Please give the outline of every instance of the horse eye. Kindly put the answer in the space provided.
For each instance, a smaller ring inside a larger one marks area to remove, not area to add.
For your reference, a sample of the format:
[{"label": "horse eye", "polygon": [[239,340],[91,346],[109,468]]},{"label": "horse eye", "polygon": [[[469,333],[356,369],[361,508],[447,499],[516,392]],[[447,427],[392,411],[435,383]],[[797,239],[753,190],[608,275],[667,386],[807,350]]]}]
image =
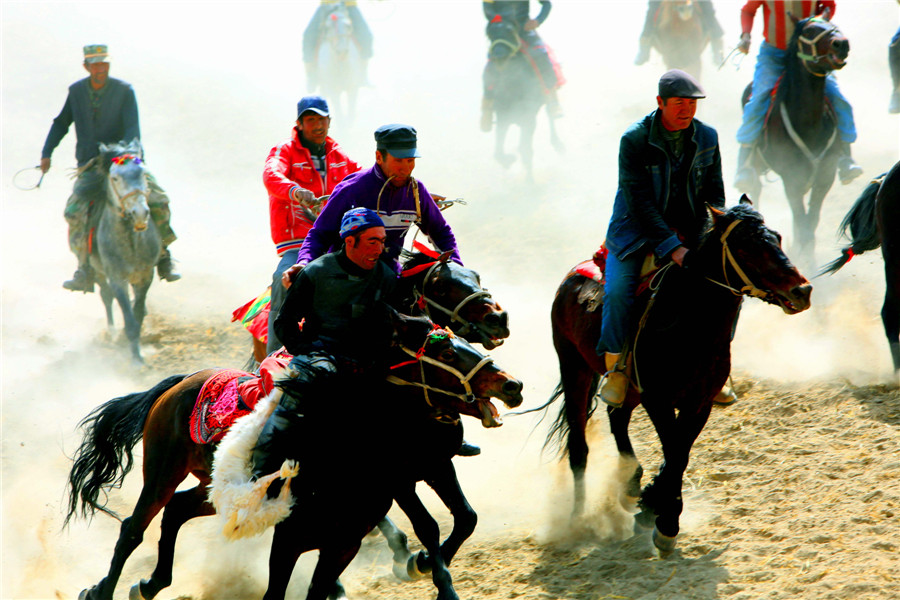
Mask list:
[{"label": "horse eye", "polygon": [[451,362],[455,357],[455,351],[451,348],[447,348],[441,352],[439,357],[441,361],[446,362]]}]

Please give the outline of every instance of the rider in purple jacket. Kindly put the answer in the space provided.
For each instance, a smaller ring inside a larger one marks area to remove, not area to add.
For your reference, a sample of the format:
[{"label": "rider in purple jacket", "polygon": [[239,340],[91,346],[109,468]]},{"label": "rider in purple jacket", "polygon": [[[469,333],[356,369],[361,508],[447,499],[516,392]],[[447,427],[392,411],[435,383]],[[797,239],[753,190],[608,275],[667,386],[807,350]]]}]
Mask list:
[{"label": "rider in purple jacket", "polygon": [[408,228],[415,223],[440,251],[452,251],[452,259],[461,264],[455,237],[434,200],[422,183],[411,176],[418,153],[416,146],[416,131],[412,126],[395,124],[380,127],[374,134],[377,146],[375,166],[350,175],[337,185],[304,241],[299,253],[297,262],[289,277],[301,266],[339,247],[341,242],[339,234],[341,218],[350,208],[363,207],[377,211],[385,225],[387,237],[383,258],[399,272],[398,260]]}]

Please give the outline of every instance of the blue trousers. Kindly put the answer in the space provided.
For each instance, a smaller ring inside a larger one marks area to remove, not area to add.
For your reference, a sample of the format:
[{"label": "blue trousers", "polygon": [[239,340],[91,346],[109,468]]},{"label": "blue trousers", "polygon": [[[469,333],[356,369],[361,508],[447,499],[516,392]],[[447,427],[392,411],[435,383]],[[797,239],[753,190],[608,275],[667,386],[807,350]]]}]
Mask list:
[{"label": "blue trousers", "polygon": [[267,326],[267,344],[266,349],[267,353],[271,353],[280,348],[282,344],[275,333],[274,328],[274,323],[283,304],[288,291],[283,286],[281,282],[281,277],[285,270],[297,262],[299,248],[295,249],[289,250],[284,253],[273,274],[272,279],[270,303],[270,309]]},{"label": "blue trousers", "polygon": [[630,334],[631,313],[635,300],[635,293],[640,280],[640,272],[647,253],[642,251],[635,251],[623,260],[618,260],[611,251],[606,259],[601,337],[597,345],[597,351],[601,356],[604,352],[621,353]]},{"label": "blue trousers", "polygon": [[[780,77],[784,72],[788,53],[764,41],[761,45],[756,64],[753,81],[752,94],[743,111],[743,121],[737,133],[737,141],[742,144],[753,144],[761,133],[771,101],[771,93]],[[842,141],[853,144],[857,137],[852,108],[841,92],[833,74],[828,74],[825,84],[825,94],[835,110],[839,134]]]}]

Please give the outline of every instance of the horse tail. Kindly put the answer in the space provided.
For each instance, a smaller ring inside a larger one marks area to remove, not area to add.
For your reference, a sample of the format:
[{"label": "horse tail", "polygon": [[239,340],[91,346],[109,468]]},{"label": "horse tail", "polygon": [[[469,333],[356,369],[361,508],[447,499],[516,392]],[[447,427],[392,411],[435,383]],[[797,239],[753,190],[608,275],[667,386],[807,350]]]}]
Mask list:
[{"label": "horse tail", "polygon": [[[78,425],[84,432],[83,440],[75,454],[73,467],[69,475],[68,511],[64,523],[64,528],[79,511],[82,517],[89,518],[98,510],[121,520],[112,510],[106,507],[106,490],[121,487],[123,480],[133,467],[133,446],[142,438],[144,425],[152,407],[160,396],[185,379],[186,375],[174,375],[163,380],[150,390],[112,399],[91,411]],[[105,498],[100,500],[101,492]]]},{"label": "horse tail", "polygon": [[852,243],[842,249],[841,256],[829,263],[820,271],[819,275],[832,274],[841,268],[856,255],[876,249],[881,245],[881,239],[877,226],[875,212],[877,194],[883,180],[883,175],[869,183],[842,221],[839,230],[839,235],[848,236]]}]

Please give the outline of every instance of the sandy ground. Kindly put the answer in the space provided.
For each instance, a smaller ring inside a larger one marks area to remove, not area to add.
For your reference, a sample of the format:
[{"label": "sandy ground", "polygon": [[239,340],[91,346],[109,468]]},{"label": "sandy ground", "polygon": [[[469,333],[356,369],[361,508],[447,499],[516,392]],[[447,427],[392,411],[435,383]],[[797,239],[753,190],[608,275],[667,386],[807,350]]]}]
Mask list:
[{"label": "sandy ground", "polygon": [[[287,136],[303,86],[299,33],[313,10],[308,4],[2,2],[2,144],[0,150],[2,286],[2,447],[2,526],[0,598],[72,598],[105,575],[119,523],[104,516],[61,530],[69,457],[80,440],[75,426],[93,407],[109,398],[148,388],[166,376],[212,366],[241,367],[249,352],[249,337],[229,320],[231,311],[263,290],[274,264],[259,169],[270,147]],[[565,464],[540,451],[547,425],[530,416],[507,418],[503,428],[490,432],[470,423],[466,437],[485,448],[481,457],[456,461],[461,482],[481,521],[451,569],[462,598],[635,599],[888,599],[900,596],[897,532],[900,528],[900,403],[878,314],[884,288],[879,254],[858,257],[835,278],[815,281],[812,310],[792,318],[754,300],[745,304],[733,350],[740,403],[714,412],[693,453],[685,486],[685,512],[677,556],[659,561],[643,537],[629,539],[631,517],[617,505],[618,461],[602,417],[593,422],[588,484],[591,512],[584,522],[570,525],[571,477]],[[505,172],[492,161],[492,137],[477,131],[480,77],[484,46],[479,3],[387,1],[361,2],[376,37],[376,56],[354,122],[335,120],[331,132],[364,165],[372,160],[371,131],[394,120],[418,126],[423,156],[415,172],[432,190],[470,203],[448,213],[466,261],[511,314],[513,335],[493,356],[525,382],[525,407],[541,405],[558,379],[547,314],[557,283],[572,264],[589,256],[601,240],[615,194],[617,140],[627,126],[652,110],[661,59],[639,68],[631,65],[644,8],[641,2],[558,2],[542,31],[563,63],[568,82],[560,95],[567,115],[559,122],[567,153],[552,151],[543,119],[537,133],[535,183],[526,180],[518,164]],[[73,165],[74,134],[62,142],[41,191],[21,192],[11,184],[15,171],[38,163],[41,144],[70,83],[81,77],[80,46],[109,42],[115,75],[132,83],[137,91],[148,163],[172,198],[182,282],[153,284],[144,332],[146,368],[131,368],[117,330],[107,334],[97,298],[60,289],[75,264],[66,246],[62,207],[71,187],[65,170]],[[890,91],[886,45],[899,24],[894,1],[842,2],[836,20],[852,43],[850,63],[838,78],[855,109],[859,136],[854,153],[868,175],[883,173],[900,157],[900,120],[885,113]],[[176,549],[176,578],[160,598],[260,598],[264,590],[269,537],[226,545],[210,519],[187,525]],[[738,94],[751,75],[752,56],[739,67],[703,65],[707,93],[697,115],[720,132],[726,186],[730,185],[737,150]],[[352,598],[433,598],[430,581],[403,584],[392,578],[385,543],[369,539],[344,578]],[[837,254],[835,229],[866,183],[860,180],[829,193],[818,234],[820,264]],[[125,568],[116,598],[154,568],[158,518]],[[778,181],[772,181],[757,205],[790,246],[790,219]],[[661,462],[654,433],[639,410],[631,434],[648,475]],[[110,507],[127,515],[141,489],[137,471],[110,495]],[[729,45],[737,41],[739,2],[716,2]],[[288,592],[302,598],[315,556],[304,556]],[[444,526],[450,517],[426,487],[420,492]]]}]

